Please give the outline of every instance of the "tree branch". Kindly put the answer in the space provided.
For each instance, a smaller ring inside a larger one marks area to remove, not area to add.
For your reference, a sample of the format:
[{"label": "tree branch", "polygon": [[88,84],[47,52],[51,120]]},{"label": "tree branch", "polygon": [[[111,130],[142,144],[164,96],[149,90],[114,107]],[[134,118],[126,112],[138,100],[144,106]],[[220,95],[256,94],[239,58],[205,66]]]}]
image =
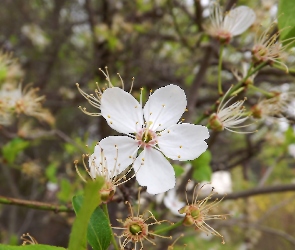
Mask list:
[{"label": "tree branch", "polygon": [[12,198],[8,197],[0,196],[0,203],[4,204],[11,205],[23,206],[29,208],[41,210],[53,211],[56,213],[61,212],[65,212],[69,213],[73,212],[73,208],[70,208],[66,206],[60,205],[62,206],[58,205],[47,203],[35,201],[31,201],[20,199]]},{"label": "tree branch", "polygon": [[220,199],[224,197],[224,199],[225,200],[233,200],[235,199],[244,198],[252,196],[265,194],[274,193],[284,192],[291,191],[295,191],[295,184],[289,184],[285,185],[280,185],[265,187],[256,188],[244,191],[237,192],[226,195],[225,198],[224,195],[214,195],[211,199],[218,198]]}]

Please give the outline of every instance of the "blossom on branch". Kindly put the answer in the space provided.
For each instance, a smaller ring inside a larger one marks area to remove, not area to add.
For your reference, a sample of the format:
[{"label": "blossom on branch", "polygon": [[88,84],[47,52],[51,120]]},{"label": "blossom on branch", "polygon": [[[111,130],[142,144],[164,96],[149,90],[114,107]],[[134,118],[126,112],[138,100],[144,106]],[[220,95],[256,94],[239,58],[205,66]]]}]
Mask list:
[{"label": "blossom on branch", "polygon": [[[157,234],[150,230],[149,226],[155,225],[159,225],[163,222],[167,222],[166,220],[158,221],[153,214],[149,210],[149,216],[145,216],[144,214],[140,215],[139,212],[140,208],[138,207],[136,216],[134,214],[133,209],[130,203],[127,201],[126,203],[129,207],[130,212],[130,216],[124,220],[118,219],[116,220],[124,225],[121,227],[111,227],[114,229],[123,230],[122,234],[118,236],[119,239],[120,249],[127,249],[125,248],[129,243],[133,243],[135,245],[133,249],[137,249],[137,244],[140,243],[141,247],[140,249],[143,249],[143,242],[146,241],[150,242],[154,247],[156,244],[153,239],[157,237],[169,239],[173,238],[170,236],[162,236]],[[138,201],[140,201],[140,190],[138,196]]]},{"label": "blossom on branch", "polygon": [[223,103],[229,92],[231,88],[230,88],[224,96],[221,101],[218,107],[217,112],[212,114],[209,118],[208,124],[210,128],[216,131],[222,131],[225,129],[231,132],[240,133],[249,133],[247,132],[240,132],[232,129],[236,129],[248,126],[250,125],[238,125],[245,121],[249,118],[249,114],[245,112],[245,108],[243,105],[246,99],[238,101],[228,106],[227,105],[235,96],[231,97],[224,105]]},{"label": "blossom on branch", "polygon": [[205,221],[219,219],[225,220],[227,216],[223,215],[209,215],[209,212],[221,202],[223,198],[220,200],[216,199],[212,202],[209,202],[213,195],[218,193],[213,191],[214,187],[208,196],[204,199],[198,200],[199,192],[205,184],[198,189],[199,185],[195,186],[192,199],[192,203],[190,204],[187,197],[187,190],[186,193],[186,197],[187,205],[179,210],[179,214],[185,214],[185,218],[183,222],[184,226],[196,226],[195,230],[199,229],[207,234],[210,234],[218,236],[222,238],[222,243],[225,244],[223,236],[210,226]]},{"label": "blossom on branch", "polygon": [[266,99],[264,99],[257,104],[255,105],[251,108],[252,114],[253,117],[259,119],[264,118],[262,119],[269,118],[282,118],[288,111],[288,109],[292,100],[294,100],[295,94],[295,92],[273,92],[274,96],[270,98]]},{"label": "blossom on branch", "polygon": [[280,39],[279,40],[281,31],[275,32],[274,34],[270,35],[272,31],[273,25],[271,25],[257,38],[252,49],[252,59],[255,64],[266,63],[270,64],[271,65],[273,63],[277,63],[281,65],[285,68],[287,73],[288,73],[288,69],[287,65],[283,62],[281,61],[283,58],[283,53],[294,41],[295,43],[295,38],[292,38],[286,39],[282,41]]},{"label": "blossom on branch", "polygon": [[[157,90],[151,94],[143,109],[142,106],[142,96],[139,102],[130,94],[119,88],[114,87],[105,90],[101,97],[101,113],[108,123],[111,128],[128,136],[111,136],[104,139],[99,143],[104,150],[106,157],[111,160],[116,159],[122,171],[135,161],[133,165],[138,183],[143,186],[147,186],[147,193],[156,194],[167,191],[175,186],[175,175],[173,167],[166,159],[164,155],[170,159],[183,161],[192,160],[198,157],[207,149],[207,145],[204,140],[210,136],[207,127],[185,123],[177,123],[186,109],[187,101],[184,91],[179,87],[175,85],[168,85]],[[119,151],[118,158],[114,154],[116,147]],[[136,156],[139,149],[142,150],[137,158]]]},{"label": "blossom on branch", "polygon": [[246,6],[240,6],[231,10],[224,14],[222,9],[219,4],[216,2],[210,5],[211,9],[210,13],[211,25],[208,31],[210,35],[218,39],[221,43],[225,43],[225,44],[229,43],[232,37],[242,34],[245,31],[253,24],[256,18],[254,11],[250,8]]},{"label": "blossom on branch", "polygon": [[[109,202],[113,197],[116,191],[116,187],[130,180],[134,175],[127,177],[127,175],[131,172],[131,168],[124,173],[120,174],[119,169],[120,165],[117,162],[117,156],[115,160],[114,165],[107,164],[109,163],[104,153],[104,151],[101,147],[98,142],[92,155],[84,154],[82,155],[82,159],[84,167],[86,171],[94,181],[98,176],[103,177],[104,181],[104,186],[100,189],[101,199],[103,203]],[[87,181],[83,178],[78,169],[78,163],[77,159],[74,163],[75,165],[76,171],[81,179],[85,182]],[[85,162],[85,158],[90,158],[88,159],[89,169]],[[115,149],[117,155],[118,155],[118,149]]]},{"label": "blossom on branch", "polygon": [[[96,83],[97,88],[95,90],[95,94],[88,94],[81,89],[79,84],[77,82],[76,85],[78,89],[78,90],[81,94],[91,105],[99,110],[99,112],[95,113],[91,113],[87,111],[85,107],[83,107],[79,106],[79,109],[84,113],[91,116],[101,116],[100,110],[101,106],[101,96],[104,90],[108,88],[113,88],[114,86],[111,81],[107,68],[106,66],[104,72],[100,67],[99,69],[104,75],[106,78],[107,83],[105,85],[103,88],[100,88],[97,82]],[[123,90],[124,88],[124,83],[119,73],[118,74],[118,75],[121,81],[122,87]],[[133,77],[130,89],[130,93],[132,91],[134,78]]]}]

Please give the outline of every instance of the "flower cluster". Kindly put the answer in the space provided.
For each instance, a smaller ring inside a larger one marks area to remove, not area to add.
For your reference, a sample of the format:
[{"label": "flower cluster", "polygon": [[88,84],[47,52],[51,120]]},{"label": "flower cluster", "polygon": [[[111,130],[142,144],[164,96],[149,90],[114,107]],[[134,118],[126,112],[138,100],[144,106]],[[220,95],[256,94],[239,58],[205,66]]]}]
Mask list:
[{"label": "flower cluster", "polygon": [[13,58],[12,54],[0,52],[0,70],[1,74],[0,79],[0,126],[6,126],[11,125],[13,121],[15,116],[22,114],[35,117],[40,120],[44,121],[51,124],[54,123],[54,118],[47,109],[42,108],[42,102],[46,98],[43,96],[37,96],[38,88],[33,88],[29,85],[23,88],[21,84],[19,84],[20,78],[23,77],[23,72],[20,65],[17,60],[18,59]]}]

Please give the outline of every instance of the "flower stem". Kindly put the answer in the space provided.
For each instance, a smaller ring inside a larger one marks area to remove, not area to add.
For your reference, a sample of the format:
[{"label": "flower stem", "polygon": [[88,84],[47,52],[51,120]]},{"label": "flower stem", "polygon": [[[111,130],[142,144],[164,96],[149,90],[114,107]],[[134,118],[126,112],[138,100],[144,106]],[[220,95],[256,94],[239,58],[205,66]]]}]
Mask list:
[{"label": "flower stem", "polygon": [[222,59],[224,47],[224,45],[221,45],[220,48],[219,58],[218,69],[218,91],[219,95],[222,95],[223,94],[222,87],[221,75],[222,67]]},{"label": "flower stem", "polygon": [[173,224],[170,226],[160,229],[155,231],[154,233],[157,234],[169,231],[173,229],[178,227],[178,226],[182,225],[184,219],[183,219],[179,221],[178,222]]},{"label": "flower stem", "polygon": [[[115,250],[119,250],[119,248],[115,239],[115,237],[113,231],[112,232],[111,241],[115,249]],[[110,220],[108,211],[107,204],[104,204],[103,202],[102,206],[103,210],[109,221],[109,225],[110,224]]]},{"label": "flower stem", "polygon": [[274,94],[273,94],[258,87],[253,85],[254,84],[249,84],[248,87],[252,89],[262,93],[263,94],[267,97],[269,98],[274,97]]},{"label": "flower stem", "polygon": [[[252,75],[254,74],[268,64],[265,62],[264,62],[260,64],[252,70],[252,65],[250,68],[247,75],[234,86],[232,88],[229,92],[228,94],[229,96],[233,93],[238,89],[239,89],[244,82]],[[196,121],[195,124],[199,124],[201,122],[207,117],[210,115],[209,112],[208,114],[204,114],[199,117]],[[215,110],[217,105],[215,104],[211,106],[211,110]],[[222,97],[221,98],[220,96],[219,101],[221,101]]]}]

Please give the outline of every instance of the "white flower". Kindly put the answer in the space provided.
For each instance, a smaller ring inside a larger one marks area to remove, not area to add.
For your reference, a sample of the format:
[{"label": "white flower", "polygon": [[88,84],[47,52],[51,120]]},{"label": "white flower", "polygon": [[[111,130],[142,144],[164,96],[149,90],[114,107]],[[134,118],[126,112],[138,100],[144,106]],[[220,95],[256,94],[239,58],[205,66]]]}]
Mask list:
[{"label": "white flower", "polygon": [[232,181],[230,173],[227,171],[219,171],[212,173],[212,174],[210,183],[204,182],[203,182],[199,185],[202,186],[202,190],[201,188],[200,191],[201,195],[206,196],[210,194],[212,190],[213,187],[214,189],[214,191],[219,194],[224,195],[232,192]]},{"label": "white flower", "polygon": [[273,97],[266,99],[264,99],[259,102],[251,108],[252,112],[252,116],[259,119],[261,118],[265,119],[266,118],[281,118],[288,115],[288,113],[292,100],[294,100],[295,92],[289,91],[287,92],[273,92]]},{"label": "white flower", "polygon": [[222,131],[225,129],[231,132],[240,133],[249,133],[247,132],[240,132],[232,129],[235,129],[248,126],[251,124],[245,125],[238,125],[245,121],[249,118],[249,114],[246,113],[243,105],[246,99],[238,101],[234,103],[227,107],[227,105],[235,96],[231,97],[225,104],[223,104],[224,100],[227,96],[230,90],[230,88],[224,96],[220,103],[216,113],[213,113],[210,117],[208,123],[211,129],[215,130],[216,131]]},{"label": "white flower", "polygon": [[[132,95],[117,87],[105,89],[101,97],[101,114],[107,121],[111,128],[129,136],[111,136],[103,139],[100,143],[109,162],[110,161],[117,161],[120,172],[125,169],[134,162],[133,167],[136,174],[136,178],[140,185],[147,186],[147,193],[156,194],[167,191],[175,186],[175,175],[173,167],[166,159],[163,154],[170,159],[183,161],[195,159],[207,149],[207,144],[203,141],[209,137],[208,129],[203,126],[185,123],[181,124],[177,124],[182,115],[185,110],[187,103],[184,91],[179,87],[175,85],[168,85],[157,90],[151,95],[144,108]],[[136,159],[137,152],[141,148],[142,150]],[[117,148],[118,154],[115,154]]]},{"label": "white flower", "polygon": [[284,59],[284,54],[285,50],[289,49],[291,44],[295,42],[294,37],[283,40],[280,40],[280,36],[281,30],[278,31],[272,34],[275,25],[276,28],[276,23],[274,22],[267,28],[262,32],[260,36],[256,36],[256,40],[252,49],[252,59],[255,64],[259,64],[264,62],[269,64],[276,63],[282,65],[285,69],[288,74],[288,69],[287,65],[280,60]]},{"label": "white flower", "polygon": [[172,190],[169,190],[164,198],[164,205],[170,210],[172,214],[183,217],[184,215],[179,213],[178,210],[185,206],[186,204],[186,203],[179,200],[176,194],[175,189],[170,189]]},{"label": "white flower", "polygon": [[240,6],[236,8],[229,11],[224,15],[222,9],[219,4],[216,2],[211,5],[210,17],[212,26],[210,27],[209,32],[211,35],[217,38],[222,42],[228,43],[234,35],[235,36],[240,35],[250,27],[254,23],[256,16],[253,10],[246,6]]}]

